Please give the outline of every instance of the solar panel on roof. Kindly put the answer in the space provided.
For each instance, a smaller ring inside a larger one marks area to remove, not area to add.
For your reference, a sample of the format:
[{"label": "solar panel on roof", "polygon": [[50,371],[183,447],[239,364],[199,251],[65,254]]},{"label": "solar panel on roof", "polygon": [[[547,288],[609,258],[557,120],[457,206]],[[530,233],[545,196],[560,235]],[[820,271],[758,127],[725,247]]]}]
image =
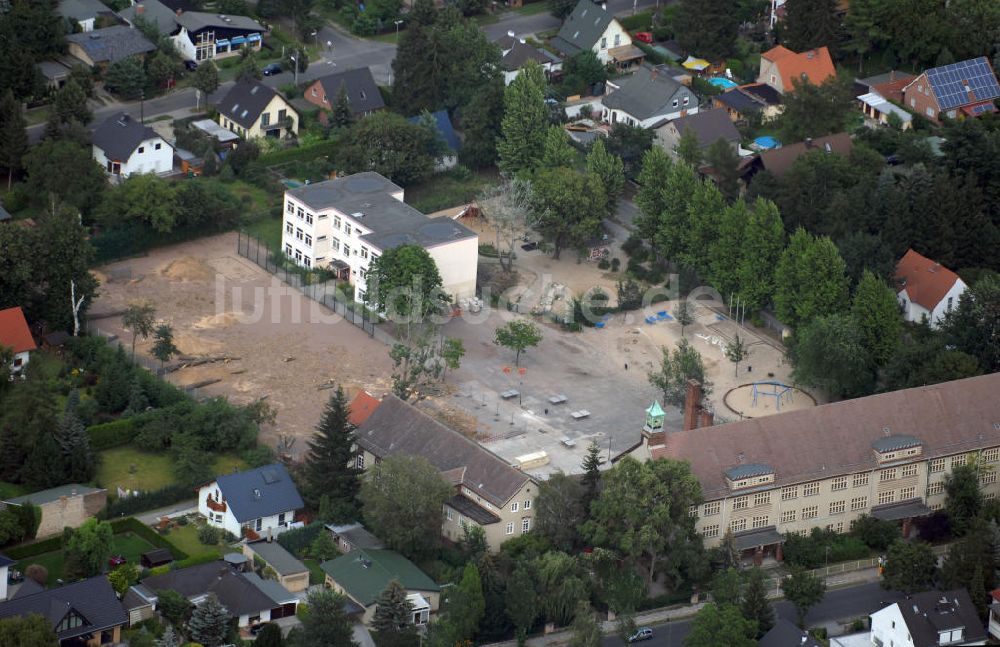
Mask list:
[{"label": "solar panel on roof", "polygon": [[[928,70],[927,76],[942,110],[949,110],[976,101],[984,101],[1000,97],[1000,86],[986,58],[981,57]],[[970,91],[975,96],[970,98]]]}]

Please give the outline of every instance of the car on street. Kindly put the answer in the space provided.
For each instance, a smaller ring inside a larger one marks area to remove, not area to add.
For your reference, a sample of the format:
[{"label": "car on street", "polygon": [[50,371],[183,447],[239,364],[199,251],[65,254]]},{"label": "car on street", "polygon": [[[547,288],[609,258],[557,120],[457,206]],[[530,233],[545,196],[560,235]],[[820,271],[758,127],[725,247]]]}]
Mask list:
[{"label": "car on street", "polygon": [[270,76],[280,74],[283,70],[281,63],[273,63],[266,66],[262,69],[262,74],[265,76]]},{"label": "car on street", "polygon": [[632,643],[651,639],[653,635],[652,629],[648,627],[642,627],[635,630],[637,631],[627,638],[627,643]]},{"label": "car on street", "polygon": [[184,60],[184,64],[187,70],[191,71],[195,71],[199,65],[196,61],[188,60]]}]

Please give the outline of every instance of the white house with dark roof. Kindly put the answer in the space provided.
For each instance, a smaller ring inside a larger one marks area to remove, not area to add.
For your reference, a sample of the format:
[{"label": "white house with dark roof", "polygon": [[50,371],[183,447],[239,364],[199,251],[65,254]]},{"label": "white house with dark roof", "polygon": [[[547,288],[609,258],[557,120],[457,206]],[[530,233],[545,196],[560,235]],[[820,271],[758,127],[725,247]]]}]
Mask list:
[{"label": "white house with dark roof", "polygon": [[406,244],[418,245],[426,249],[437,266],[445,293],[455,300],[475,296],[478,256],[478,235],[450,217],[429,218],[403,201],[405,191],[377,172],[363,172],[285,191],[282,248],[287,256],[303,267],[326,267],[337,273],[339,279],[353,283],[355,301],[364,301],[367,288],[366,274],[371,262],[387,250]]},{"label": "white house with dark roof", "polygon": [[503,542],[531,531],[534,515],[534,502],[538,489],[537,483],[528,475],[487,449],[394,395],[387,395],[373,412],[358,428],[356,434],[357,449],[356,466],[360,469],[370,468],[384,458],[395,455],[423,456],[440,472],[442,478],[454,487],[453,496],[445,503],[442,533],[446,538],[456,542],[462,539],[466,527],[477,526],[483,528],[489,550],[498,551]]},{"label": "white house with dark roof", "polygon": [[524,38],[512,38],[512,31],[509,35],[512,41],[508,44],[506,39],[501,47],[501,64],[504,74],[505,85],[510,85],[529,61],[534,61],[539,64],[547,77],[562,70],[563,60],[554,54],[544,49],[528,44]]},{"label": "white house with dark roof", "polygon": [[944,592],[930,591],[912,594],[904,600],[891,604],[871,614],[871,645],[894,645],[910,647],[938,647],[958,645],[987,645],[987,633],[969,594],[965,589]]},{"label": "white house with dark roof", "polygon": [[572,12],[564,21],[557,35],[551,42],[554,47],[568,57],[587,50],[593,51],[601,62],[605,64],[613,62],[620,68],[628,68],[643,61],[644,53],[633,45],[629,34],[615,17],[613,12],[609,12],[604,4],[597,4],[590,0],[580,0]]},{"label": "white house with dark roof", "polygon": [[95,160],[109,176],[127,177],[134,174],[153,173],[170,173],[173,168],[173,146],[165,140],[150,127],[146,126],[125,113],[120,113],[105,120],[92,134],[92,153]]},{"label": "white house with dark roof", "polygon": [[76,23],[82,32],[88,32],[94,30],[96,19],[102,15],[111,16],[113,12],[105,5],[98,0],[60,0],[56,13],[69,22]]},{"label": "white house with dark roof", "polygon": [[296,511],[304,507],[300,494],[285,467],[277,463],[255,469],[221,476],[199,488],[198,499],[198,511],[211,525],[225,530],[238,537],[245,535],[251,541],[264,537],[274,536],[287,529],[294,521]]},{"label": "white house with dark roof", "polygon": [[699,100],[696,94],[688,87],[675,80],[668,71],[660,67],[643,66],[631,75],[607,83],[607,94],[603,99],[602,120],[610,124],[621,123],[644,128],[653,128],[673,119],[697,113],[699,109]]},{"label": "white house with dark roof", "polygon": [[296,135],[298,131],[299,115],[289,102],[277,91],[253,79],[243,78],[236,82],[229,92],[217,105],[219,124],[245,139],[264,137],[279,138]]}]

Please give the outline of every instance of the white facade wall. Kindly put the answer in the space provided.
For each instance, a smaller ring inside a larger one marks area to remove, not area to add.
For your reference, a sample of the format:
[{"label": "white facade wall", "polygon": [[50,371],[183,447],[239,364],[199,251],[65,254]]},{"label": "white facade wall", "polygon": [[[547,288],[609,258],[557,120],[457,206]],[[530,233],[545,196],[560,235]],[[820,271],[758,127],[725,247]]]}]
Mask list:
[{"label": "white facade wall", "polygon": [[696,114],[700,111],[697,102],[692,102],[687,106],[679,105],[678,109],[654,115],[646,119],[641,120],[623,110],[604,107],[602,113],[602,120],[611,124],[618,123],[622,123],[643,128],[649,128],[655,124],[664,120],[673,120],[685,116]]},{"label": "white facade wall", "polygon": [[181,58],[187,61],[195,61],[197,56],[196,52],[196,48],[191,39],[186,29],[181,27],[179,33],[171,37],[172,40]]},{"label": "white facade wall", "polygon": [[632,44],[631,38],[628,33],[616,19],[613,19],[606,29],[602,36],[595,44],[593,48],[594,52],[602,63],[606,64],[613,61],[608,51],[614,48]]},{"label": "white facade wall", "polygon": [[445,292],[451,296],[453,301],[475,296],[478,256],[478,237],[472,237],[461,240],[434,246],[427,249],[430,255],[436,264],[442,280],[442,286]]},{"label": "white facade wall", "polygon": [[[200,488],[198,502],[198,511],[201,516],[205,517],[209,524],[215,527],[224,529],[237,537],[241,537],[243,523],[236,519],[230,507],[227,505],[225,512],[217,512],[209,508],[207,502],[210,495],[215,495],[215,501],[219,500],[217,482],[213,482]],[[286,529],[287,525],[294,521],[295,510],[290,510],[283,513],[250,520],[244,520],[245,523],[262,537],[266,537],[278,534]]]},{"label": "white facade wall", "polygon": [[6,600],[8,595],[8,574],[9,566],[0,567],[0,601]]},{"label": "white facade wall", "polygon": [[89,32],[94,30],[96,18],[90,18],[82,20],[75,20],[80,26],[82,32]]},{"label": "white facade wall", "polygon": [[[552,62],[540,63],[542,69],[547,76],[562,70],[562,63],[553,64]],[[521,69],[511,71],[504,71],[504,77],[505,85],[510,85],[520,73]]]},{"label": "white facade wall", "polygon": [[903,309],[904,320],[912,322],[918,322],[927,317],[931,326],[936,328],[949,310],[957,307],[960,297],[966,289],[966,284],[959,278],[952,287],[934,308],[930,310],[912,301],[905,289],[898,293],[898,299]]},{"label": "white facade wall", "polygon": [[120,176],[127,177],[134,174],[153,173],[166,173],[171,171],[173,167],[173,148],[160,137],[155,137],[143,141],[132,153],[127,160],[112,160],[108,158],[103,150],[96,146],[92,146],[93,157],[101,166],[107,174],[112,174],[107,164],[116,162],[120,163]]},{"label": "white facade wall", "polygon": [[883,645],[895,645],[899,647],[913,647],[913,642],[902,614],[897,604],[893,604],[871,614],[871,632],[872,644],[877,644],[876,640],[881,640]]}]

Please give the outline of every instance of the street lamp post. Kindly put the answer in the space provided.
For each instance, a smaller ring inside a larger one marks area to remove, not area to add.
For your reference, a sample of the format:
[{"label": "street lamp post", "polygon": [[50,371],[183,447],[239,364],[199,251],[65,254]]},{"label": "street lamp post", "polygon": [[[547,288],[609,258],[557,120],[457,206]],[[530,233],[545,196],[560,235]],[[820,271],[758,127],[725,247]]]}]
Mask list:
[{"label": "street lamp post", "polygon": [[400,20],[396,20],[395,19],[394,24],[396,28],[396,36],[398,42],[399,29],[400,25],[405,21]]},{"label": "street lamp post", "polygon": [[318,43],[318,32],[319,31],[315,30],[310,34],[314,37],[314,41],[317,48],[317,50],[319,46]]},{"label": "street lamp post", "polygon": [[[297,87],[298,83],[298,71],[299,65],[298,60],[295,55],[291,56],[290,55],[290,59],[293,63],[294,75],[294,83]],[[296,55],[298,52],[296,49]]]}]

